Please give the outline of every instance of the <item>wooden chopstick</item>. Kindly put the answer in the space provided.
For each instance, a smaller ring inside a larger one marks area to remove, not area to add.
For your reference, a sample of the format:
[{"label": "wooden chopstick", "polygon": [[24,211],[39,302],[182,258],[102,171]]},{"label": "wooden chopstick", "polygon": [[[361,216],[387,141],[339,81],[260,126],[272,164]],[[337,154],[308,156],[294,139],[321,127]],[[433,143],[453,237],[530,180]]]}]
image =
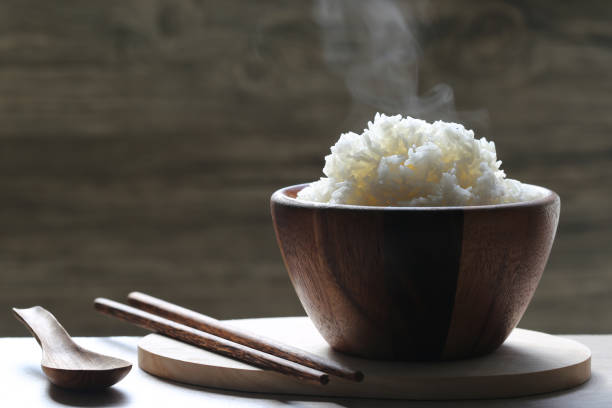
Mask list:
[{"label": "wooden chopstick", "polygon": [[248,347],[254,349],[324,372],[353,381],[363,381],[364,375],[360,371],[356,371],[330,360],[326,360],[316,355],[262,336],[250,333],[242,329],[239,329],[211,317],[140,292],[133,292],[128,295],[128,303],[138,308],[197,329]]},{"label": "wooden chopstick", "polygon": [[328,383],[329,377],[326,373],[250,348],[179,323],[105,298],[97,298],[94,302],[95,308],[100,312],[111,315],[132,323],[136,325],[179,340],[208,350],[264,369],[273,370],[306,382],[322,385]]}]

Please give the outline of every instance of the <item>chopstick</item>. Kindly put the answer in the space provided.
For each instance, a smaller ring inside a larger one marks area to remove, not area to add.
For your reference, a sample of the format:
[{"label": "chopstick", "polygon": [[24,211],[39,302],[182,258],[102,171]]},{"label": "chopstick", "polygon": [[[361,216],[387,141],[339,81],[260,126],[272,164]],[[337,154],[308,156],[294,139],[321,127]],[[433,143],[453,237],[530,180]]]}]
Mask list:
[{"label": "chopstick", "polygon": [[97,298],[94,302],[95,308],[100,312],[114,316],[139,326],[178,340],[236,359],[261,368],[278,372],[306,382],[322,385],[328,383],[329,377],[326,373],[253,349],[173,321],[105,298]]},{"label": "chopstick", "polygon": [[353,381],[362,381],[364,377],[363,373],[351,369],[331,360],[326,360],[316,355],[262,336],[253,334],[220,321],[211,317],[140,292],[133,292],[128,295],[128,303],[138,308],[197,329],[231,341],[311,368]]}]

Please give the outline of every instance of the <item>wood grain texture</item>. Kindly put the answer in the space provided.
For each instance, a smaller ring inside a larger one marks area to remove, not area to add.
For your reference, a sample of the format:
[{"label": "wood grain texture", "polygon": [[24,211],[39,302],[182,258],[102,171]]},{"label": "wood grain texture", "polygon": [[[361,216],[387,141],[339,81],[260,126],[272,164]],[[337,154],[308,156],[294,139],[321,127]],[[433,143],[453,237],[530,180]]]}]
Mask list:
[{"label": "wood grain texture", "polygon": [[125,377],[131,369],[132,365],[127,361],[93,352],[83,348],[76,344],[61,325],[50,312],[39,306],[26,309],[13,309],[14,314],[28,329],[42,348],[42,357],[41,366],[44,373],[51,382],[59,387],[80,390],[93,390],[105,388],[113,385]]},{"label": "wood grain texture", "polygon": [[560,206],[559,197],[547,189],[544,198],[529,202],[489,206],[412,208],[404,207],[373,207],[312,203],[296,200],[295,195],[305,184],[279,190],[271,196],[271,210],[280,249],[292,282],[306,311],[322,335],[335,350],[366,357],[408,360],[433,360],[472,357],[490,352],[500,345],[518,323],[533,295],[544,270],[556,232]]},{"label": "wood grain texture", "polygon": [[388,362],[355,358],[333,352],[308,319],[301,318],[281,318],[236,320],[231,323],[242,329],[254,329],[260,334],[302,347],[327,359],[362,366],[367,375],[362,384],[333,378],[325,388],[306,384],[249,366],[159,335],[148,335],[139,342],[138,359],[140,368],[159,377],[196,385],[241,391],[322,396],[444,400],[514,397],[570,388],[583,383],[590,378],[591,351],[582,344],[539,332],[517,329],[512,333],[505,344],[493,354],[480,358],[452,362],[416,363]]},{"label": "wood grain texture", "polygon": [[[0,311],[18,305],[44,304],[77,335],[137,334],[141,330],[86,313],[75,313],[100,295],[120,299],[136,287],[220,318],[296,315],[303,312],[292,290],[277,249],[267,207],[270,193],[281,187],[320,178],[324,156],[341,132],[362,130],[377,108],[352,101],[342,77],[330,71],[322,55],[321,32],[313,18],[313,2],[225,0],[223,8],[212,0],[69,2],[51,3],[41,0],[7,0],[0,2],[0,150]],[[421,54],[419,75],[421,95],[440,81],[452,85],[459,110],[481,109],[488,111],[488,126],[477,125],[476,134],[493,140],[509,177],[551,188],[564,199],[563,215],[547,269],[523,322],[524,327],[559,333],[609,333],[612,327],[611,267],[612,203],[612,116],[612,55],[612,3],[594,0],[560,4],[554,0],[466,1],[432,0],[425,3],[399,0],[400,7],[412,6],[410,26],[419,40]],[[8,315],[0,321],[0,335],[21,335],[24,329]]]},{"label": "wood grain texture", "polygon": [[444,353],[449,356],[460,355],[467,350],[471,354],[483,354],[491,351],[504,341],[509,332],[517,325],[535,292],[545,267],[554,240],[560,212],[560,202],[557,196],[540,205],[522,206],[518,212],[514,208],[498,210],[491,209],[466,211],[464,217],[461,257],[452,318]]},{"label": "wood grain texture", "polygon": [[324,385],[328,383],[330,377],[325,373],[266,353],[196,329],[185,325],[108,299],[98,298],[93,302],[96,310],[109,315],[114,316],[139,326],[178,340],[187,343],[194,345],[267,370],[272,370],[278,373],[306,382],[319,385]]},{"label": "wood grain texture", "polygon": [[363,373],[350,368],[331,360],[325,360],[316,355],[290,345],[279,342],[267,337],[254,334],[203,314],[139,292],[133,292],[128,295],[128,303],[137,308],[196,329],[269,354],[330,374],[346,379],[359,382],[363,380]]}]

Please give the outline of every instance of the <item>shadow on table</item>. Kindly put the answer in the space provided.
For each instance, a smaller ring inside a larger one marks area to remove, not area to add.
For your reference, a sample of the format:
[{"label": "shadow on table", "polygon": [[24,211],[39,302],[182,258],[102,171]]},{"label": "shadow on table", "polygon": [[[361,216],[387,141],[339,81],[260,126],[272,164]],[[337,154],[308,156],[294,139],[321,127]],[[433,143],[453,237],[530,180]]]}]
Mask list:
[{"label": "shadow on table", "polygon": [[64,389],[53,385],[49,383],[47,390],[49,397],[57,403],[69,406],[87,407],[108,406],[119,406],[129,404],[129,396],[123,392],[113,388],[109,388],[97,391],[77,391]]},{"label": "shadow on table", "polygon": [[584,400],[585,394],[606,386],[605,377],[593,372],[590,380],[576,387],[565,390],[522,397],[493,399],[469,400],[405,400],[335,397],[321,397],[289,394],[285,395],[245,392],[190,385],[154,376],[153,377],[162,382],[187,389],[240,398],[262,400],[273,400],[279,405],[293,405],[311,402],[315,404],[325,402],[327,408],[331,404],[338,407],[353,408],[386,407],[390,408],[399,407],[405,408],[416,407],[466,407],[484,407],[488,408],[501,407],[518,407],[527,406],[531,408],[557,406],[580,406],[580,402]]},{"label": "shadow on table", "polygon": [[[145,374],[153,377],[157,380],[174,386],[196,391],[216,394],[236,398],[243,398],[246,400],[256,400],[275,401],[274,406],[281,405],[301,405],[303,403],[312,403],[315,405],[325,403],[325,407],[337,406],[339,408],[380,407],[419,407],[426,406],[431,403],[438,407],[439,402],[431,401],[387,400],[363,398],[353,398],[321,396],[320,397],[294,394],[277,394],[246,392],[199,386],[190,385],[171,380],[166,379],[146,373]],[[456,406],[456,401],[447,401],[452,406]]]},{"label": "shadow on table", "polygon": [[[274,406],[281,405],[296,405],[296,403],[309,402],[327,402],[326,408],[335,403],[339,407],[352,407],[352,404],[346,404],[343,398],[329,397],[321,397],[300,395],[288,394],[280,394],[260,393],[237,391],[216,388],[191,385],[155,376],[145,372],[144,374],[152,377],[159,381],[173,386],[200,392],[222,395],[237,398],[243,398],[246,400],[258,400],[275,401]],[[396,401],[402,402],[404,407],[406,401]],[[368,400],[371,406],[373,400]]]}]

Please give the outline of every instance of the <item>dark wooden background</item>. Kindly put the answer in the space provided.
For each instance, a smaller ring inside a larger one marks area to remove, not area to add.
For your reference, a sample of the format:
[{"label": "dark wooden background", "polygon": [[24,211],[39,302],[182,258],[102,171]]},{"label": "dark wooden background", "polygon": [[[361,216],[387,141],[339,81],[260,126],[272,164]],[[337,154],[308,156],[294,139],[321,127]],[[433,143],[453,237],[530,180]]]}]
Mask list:
[{"label": "dark wooden background", "polygon": [[[145,291],[221,318],[291,315],[303,313],[290,285],[275,242],[268,209],[268,197],[278,187],[319,178],[327,150],[343,130],[361,130],[377,109],[352,100],[339,73],[331,71],[323,58],[321,31],[313,17],[313,3],[306,1],[259,1],[133,0],[90,2],[75,1],[5,0],[0,7],[0,335],[28,335],[9,313],[10,306],[42,305],[54,312],[72,334],[83,335],[134,333],[135,329],[93,312],[92,300],[99,295],[120,300],[131,290]],[[422,90],[442,81],[453,86],[459,110],[487,109],[489,125],[478,124],[476,131],[495,141],[509,176],[555,189],[562,198],[562,216],[557,238],[545,275],[521,326],[554,332],[612,332],[612,211],[612,3],[603,1],[566,2],[544,1],[454,1],[399,2],[414,9],[422,50],[420,79]]]}]

